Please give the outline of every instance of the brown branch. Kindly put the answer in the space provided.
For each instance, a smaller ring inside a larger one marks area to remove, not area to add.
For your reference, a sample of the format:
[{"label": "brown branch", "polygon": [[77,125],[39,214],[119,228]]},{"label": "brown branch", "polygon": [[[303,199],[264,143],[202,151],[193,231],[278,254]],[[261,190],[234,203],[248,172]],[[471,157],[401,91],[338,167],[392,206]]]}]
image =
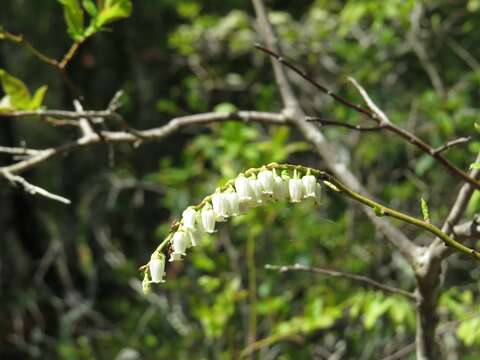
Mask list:
[{"label": "brown branch", "polygon": [[[215,112],[179,117],[173,119],[165,125],[147,130],[137,132],[143,137],[140,139],[135,135],[125,131],[103,131],[104,143],[133,143],[139,145],[144,141],[149,141],[160,140],[172,134],[185,126],[194,125],[202,125],[214,122],[229,120],[238,120],[248,122],[252,121],[277,125],[287,125],[287,118],[281,114],[251,111],[240,111],[232,113],[219,113]],[[102,142],[98,135],[92,132],[76,140],[58,147],[49,148],[42,150],[38,150],[38,153],[24,160],[8,166],[0,167],[0,171],[7,171],[13,174],[22,172],[38,165],[53,157],[63,154],[78,148],[97,144]],[[91,115],[90,111],[81,113],[72,113],[72,118],[78,118],[85,115],[83,114]]]},{"label": "brown branch", "polygon": [[77,41],[73,43],[63,57],[61,61],[59,61],[43,53],[39,50],[34,47],[29,41],[25,39],[23,35],[17,35],[4,31],[2,33],[4,41],[5,40],[22,45],[36,57],[41,61],[56,68],[57,69],[63,71],[75,54],[82,42]]},{"label": "brown branch", "polygon": [[435,153],[435,149],[412,133],[391,123],[385,113],[377,107],[362,87],[352,79],[353,83],[357,88],[367,104],[368,108],[361,107],[334,93],[316,81],[308,74],[286,60],[275,51],[259,45],[254,46],[266,53],[278,61],[278,62],[292,70],[308,82],[324,93],[330,96],[338,102],[360,113],[365,115],[370,119],[376,122],[380,126],[384,125],[385,130],[390,131],[411,143],[427,154],[434,158],[448,170],[451,174],[460,178],[467,182],[476,188],[480,190],[480,181],[471,177],[465,172],[457,167],[448,160],[440,153]]},{"label": "brown branch", "polygon": [[440,153],[455,146],[469,142],[471,139],[471,137],[469,136],[467,137],[461,137],[457,139],[449,141],[446,143],[438,147],[433,151],[433,155]]},{"label": "brown branch", "polygon": [[308,272],[313,273],[334,277],[340,278],[344,278],[362,283],[368,286],[374,287],[385,292],[392,293],[406,297],[410,300],[415,301],[416,299],[415,294],[409,292],[404,290],[387,285],[381,283],[365,276],[333,270],[315,267],[311,267],[305,266],[298,264],[291,266],[278,266],[266,264],[265,269],[278,271],[282,273],[294,271]]},{"label": "brown branch", "polygon": [[5,169],[0,169],[0,175],[10,182],[12,185],[21,187],[24,191],[32,195],[37,195],[42,196],[49,199],[60,202],[64,204],[69,204],[72,202],[66,198],[52,193],[40,187],[34,185],[30,183],[21,176],[12,174],[12,173]]},{"label": "brown branch", "polygon": [[317,117],[306,117],[306,121],[314,122],[318,123],[322,126],[336,126],[348,128],[354,130],[363,132],[367,132],[378,131],[384,129],[384,125],[378,126],[376,126],[366,127],[358,125],[354,125],[338,121],[330,120]]}]

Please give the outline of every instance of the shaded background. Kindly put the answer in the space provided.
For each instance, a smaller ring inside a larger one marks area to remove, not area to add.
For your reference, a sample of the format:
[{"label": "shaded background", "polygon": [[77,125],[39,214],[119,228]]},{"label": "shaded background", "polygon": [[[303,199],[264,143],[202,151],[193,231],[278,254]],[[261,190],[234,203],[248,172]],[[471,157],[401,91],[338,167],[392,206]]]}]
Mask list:
[{"label": "shaded background", "polygon": [[[284,161],[322,168],[322,162],[296,133],[287,128],[227,122],[200,127],[189,127],[163,141],[146,144],[137,149],[127,145],[115,146],[113,154],[103,145],[85,149],[49,161],[25,174],[30,181],[72,199],[73,205],[65,206],[21,192],[2,182],[0,189],[0,286],[0,354],[1,358],[130,359],[236,358],[253,341],[267,339],[254,357],[265,359],[324,359],[335,353],[340,358],[372,359],[384,357],[414,341],[415,312],[408,300],[361,287],[346,280],[322,278],[306,274],[281,274],[265,270],[263,265],[301,263],[363,274],[409,291],[415,284],[407,265],[380,237],[357,207],[330,192],[319,209],[308,203],[298,206],[270,205],[220,226],[219,232],[189,254],[185,261],[168,267],[167,283],[144,297],[137,268],[147,261],[153,249],[168,231],[168,225],[189,204],[197,202],[220,183],[243,169],[273,161]],[[479,1],[317,1],[270,1],[271,18],[283,43],[284,53],[338,93],[360,103],[359,97],[345,79],[354,76],[396,123],[412,131],[435,146],[461,136],[474,135],[473,122],[478,119],[480,64]],[[251,46],[258,40],[252,7],[248,1],[165,1],[135,1],[132,16],[87,40],[68,67],[68,73],[81,92],[85,109],[104,109],[118,89],[126,91],[121,112],[133,128],[146,129],[167,123],[172,117],[209,111],[251,110],[280,111],[282,107],[268,59]],[[461,184],[429,157],[388,134],[360,133],[329,127],[325,135],[339,147],[341,158],[373,194],[391,206],[418,216],[420,195],[428,199],[435,224],[441,223]],[[479,270],[464,256],[453,256],[440,299],[440,339],[443,352],[450,359],[471,359],[479,357],[480,319],[471,316],[477,312]],[[69,45],[61,6],[55,1],[3,1],[0,23],[9,32],[24,35],[31,43],[54,58],[61,58]],[[73,96],[57,71],[35,58],[21,46],[0,41],[0,66],[33,88],[49,85],[45,105],[52,109],[72,109]],[[76,129],[50,126],[36,119],[0,119],[0,145],[42,148],[77,138]],[[297,77],[291,76],[307,113],[352,123],[362,122],[361,116],[335,104]],[[480,148],[474,141],[449,151],[448,158],[466,169]],[[402,224],[402,228],[419,243],[429,243],[429,236]],[[478,207],[478,192],[469,204],[468,215],[473,215]],[[417,24],[412,26],[412,15],[421,5],[424,9]],[[2,154],[0,165],[13,161]]]}]

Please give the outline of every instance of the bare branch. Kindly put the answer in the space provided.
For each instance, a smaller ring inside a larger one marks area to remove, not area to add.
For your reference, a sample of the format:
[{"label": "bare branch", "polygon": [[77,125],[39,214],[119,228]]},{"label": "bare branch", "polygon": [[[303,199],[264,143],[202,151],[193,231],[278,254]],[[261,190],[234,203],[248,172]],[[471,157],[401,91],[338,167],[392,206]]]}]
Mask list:
[{"label": "bare branch", "polygon": [[26,192],[32,195],[37,195],[66,204],[70,204],[71,202],[70,200],[64,197],[51,193],[44,189],[40,187],[34,185],[25,180],[24,178],[18,175],[14,175],[6,170],[1,170],[0,173],[3,177],[9,181],[12,185],[16,186],[20,186]]},{"label": "bare branch", "polygon": [[434,88],[439,95],[443,97],[446,95],[445,87],[439,72],[436,66],[431,60],[425,47],[419,37],[420,27],[420,22],[423,12],[423,8],[422,4],[418,3],[413,10],[410,17],[411,26],[408,34],[407,39],[418,58],[421,64],[427,73]]},{"label": "bare branch", "polygon": [[464,240],[473,239],[477,240],[480,239],[480,214],[476,214],[473,220],[460,224],[454,227],[452,232],[454,233],[455,237],[459,240]]},{"label": "bare branch", "polygon": [[20,147],[8,147],[0,146],[0,153],[15,155],[29,156],[33,156],[39,154],[40,150],[31,149]]},{"label": "bare branch", "polygon": [[[278,88],[282,97],[286,109],[295,111],[300,108],[299,102],[294,93],[287,75],[282,65],[272,60],[272,63]],[[260,27],[260,33],[263,35],[268,46],[279,51],[280,47],[278,39],[273,28],[270,24],[263,0],[252,0],[255,11]]]},{"label": "bare branch", "polygon": [[433,155],[440,153],[455,146],[469,142],[471,139],[471,137],[469,136],[467,137],[461,137],[457,139],[449,141],[446,143],[438,147],[433,151]]},{"label": "bare branch", "polygon": [[306,117],[306,121],[314,122],[318,123],[322,126],[336,126],[343,127],[358,131],[365,132],[379,131],[385,128],[383,127],[385,126],[377,126],[365,127],[358,125],[354,125],[338,121],[330,120],[317,117]]},{"label": "bare branch", "polygon": [[378,289],[383,291],[400,295],[407,297],[410,300],[415,301],[417,297],[413,293],[397,288],[383,284],[368,277],[334,270],[315,267],[311,267],[305,266],[298,264],[291,266],[278,266],[266,264],[265,269],[278,271],[282,273],[296,271],[307,272],[319,274],[334,277],[340,278],[344,278],[355,281],[360,282],[364,284]]},{"label": "bare branch", "polygon": [[282,57],[272,50],[256,44],[257,48],[263,51],[299,75],[308,82],[324,93],[330,96],[340,103],[358,112],[363,114],[380,125],[384,125],[385,130],[391,131],[414,145],[427,154],[431,156],[446,168],[451,174],[460,178],[472,185],[476,188],[480,190],[480,181],[471,177],[465,172],[457,167],[439,153],[435,153],[435,149],[412,133],[391,123],[385,113],[376,106],[367,93],[358,83],[354,83],[357,88],[369,107],[365,108],[354,104],[348,100],[332,92],[325,87],[314,80],[309,75],[287,61]]},{"label": "bare branch", "polygon": [[[135,135],[128,132],[120,131],[103,131],[102,134],[106,143],[132,143],[135,145],[140,145],[145,141],[159,140],[168,136],[186,126],[193,125],[202,125],[210,123],[228,120],[239,120],[247,122],[252,121],[278,125],[287,125],[287,118],[281,114],[251,111],[240,111],[232,113],[220,113],[214,112],[174,118],[170,122],[163,126],[138,132],[142,138],[141,140]],[[66,153],[77,148],[93,145],[102,142],[96,133],[90,133],[90,134],[56,148],[51,148],[40,150],[34,155],[24,160],[8,166],[0,167],[0,171],[7,171],[13,174],[22,172],[38,165],[53,157]],[[73,118],[79,118],[77,113]],[[90,112],[83,112],[82,115]]]}]

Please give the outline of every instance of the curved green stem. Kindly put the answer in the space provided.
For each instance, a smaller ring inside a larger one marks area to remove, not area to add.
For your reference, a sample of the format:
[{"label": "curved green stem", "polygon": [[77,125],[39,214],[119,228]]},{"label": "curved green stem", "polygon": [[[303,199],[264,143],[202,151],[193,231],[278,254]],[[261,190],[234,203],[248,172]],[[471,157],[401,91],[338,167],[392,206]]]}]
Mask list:
[{"label": "curved green stem", "polygon": [[[309,173],[315,176],[318,180],[322,181],[335,190],[373,209],[378,216],[388,216],[413,225],[428,231],[444,241],[445,245],[453,248],[458,251],[466,254],[480,260],[480,252],[465,246],[458,242],[434,225],[430,223],[393,209],[389,208],[350,189],[331,174],[327,172],[299,165],[271,163],[260,168],[250,168],[243,173],[247,177],[259,173],[262,169],[277,170],[286,170],[290,172],[296,172],[302,175]],[[173,234],[180,226],[182,222],[175,221],[172,226],[169,234],[160,244],[156,249],[154,253],[161,253],[170,243]],[[202,200],[198,205],[192,206],[196,210],[201,209],[207,202],[211,201],[211,194]],[[234,179],[231,179],[218,189],[220,192],[226,190],[234,185]],[[145,270],[148,265],[144,265],[139,270]]]}]

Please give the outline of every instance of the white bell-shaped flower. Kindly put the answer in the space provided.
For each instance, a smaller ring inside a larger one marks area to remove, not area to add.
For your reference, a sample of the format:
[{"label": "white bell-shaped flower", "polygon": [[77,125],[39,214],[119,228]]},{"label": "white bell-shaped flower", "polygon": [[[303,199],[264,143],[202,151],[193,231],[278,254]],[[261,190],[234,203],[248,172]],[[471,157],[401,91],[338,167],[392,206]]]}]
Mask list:
[{"label": "white bell-shaped flower", "polygon": [[263,203],[263,187],[261,183],[258,179],[254,178],[250,178],[248,179],[252,194],[252,199],[257,205]]},{"label": "white bell-shaped flower", "polygon": [[195,228],[195,226],[197,214],[196,210],[192,207],[188,207],[182,214],[183,223],[183,227],[190,230]]},{"label": "white bell-shaped flower", "polygon": [[226,198],[225,193],[217,192],[212,195],[212,200],[213,210],[215,214],[215,217],[217,221],[225,221],[227,217],[228,219],[229,213],[229,205]]},{"label": "white bell-shaped flower", "polygon": [[156,283],[160,283],[165,282],[164,278],[165,274],[165,256],[162,254],[152,254],[151,259],[149,263],[149,268],[151,280],[151,282]]},{"label": "white bell-shaped flower", "polygon": [[215,231],[215,214],[210,204],[208,203],[202,208],[201,213],[201,220],[204,231],[208,233],[214,233]]},{"label": "white bell-shaped flower", "polygon": [[301,180],[297,178],[293,178],[288,181],[288,186],[289,190],[290,200],[293,203],[300,203],[303,197],[304,188],[303,184]]},{"label": "white bell-shaped flower", "polygon": [[201,238],[202,234],[201,231],[196,228],[192,229],[188,229],[187,232],[187,233],[189,240],[189,246],[196,247],[199,242]]},{"label": "white bell-shaped flower", "polygon": [[235,180],[235,188],[239,198],[240,202],[252,201],[252,192],[251,188],[249,184],[249,180],[243,175],[239,175]]},{"label": "white bell-shaped flower", "polygon": [[225,194],[225,198],[227,202],[228,206],[228,212],[230,216],[235,216],[239,215],[240,212],[239,207],[239,203],[240,203],[238,194],[235,192],[228,192],[226,193]]},{"label": "white bell-shaped flower", "polygon": [[274,183],[274,187],[273,198],[278,201],[282,201],[286,199],[288,195],[288,182],[280,177],[282,176],[275,175],[273,179]]},{"label": "white bell-shaped flower", "polygon": [[302,195],[306,198],[315,198],[316,192],[316,187],[317,181],[314,175],[306,175],[301,178],[303,184],[304,190],[304,194]]},{"label": "white bell-shaped flower", "polygon": [[185,252],[188,247],[190,243],[190,239],[188,237],[187,233],[183,230],[179,230],[174,233],[172,237],[172,244],[173,254],[183,256],[187,254]]},{"label": "white bell-shaped flower", "polygon": [[264,169],[266,170],[262,170],[258,173],[257,178],[260,183],[262,187],[262,192],[263,194],[272,195],[274,190],[274,179],[272,171],[268,170]]}]

